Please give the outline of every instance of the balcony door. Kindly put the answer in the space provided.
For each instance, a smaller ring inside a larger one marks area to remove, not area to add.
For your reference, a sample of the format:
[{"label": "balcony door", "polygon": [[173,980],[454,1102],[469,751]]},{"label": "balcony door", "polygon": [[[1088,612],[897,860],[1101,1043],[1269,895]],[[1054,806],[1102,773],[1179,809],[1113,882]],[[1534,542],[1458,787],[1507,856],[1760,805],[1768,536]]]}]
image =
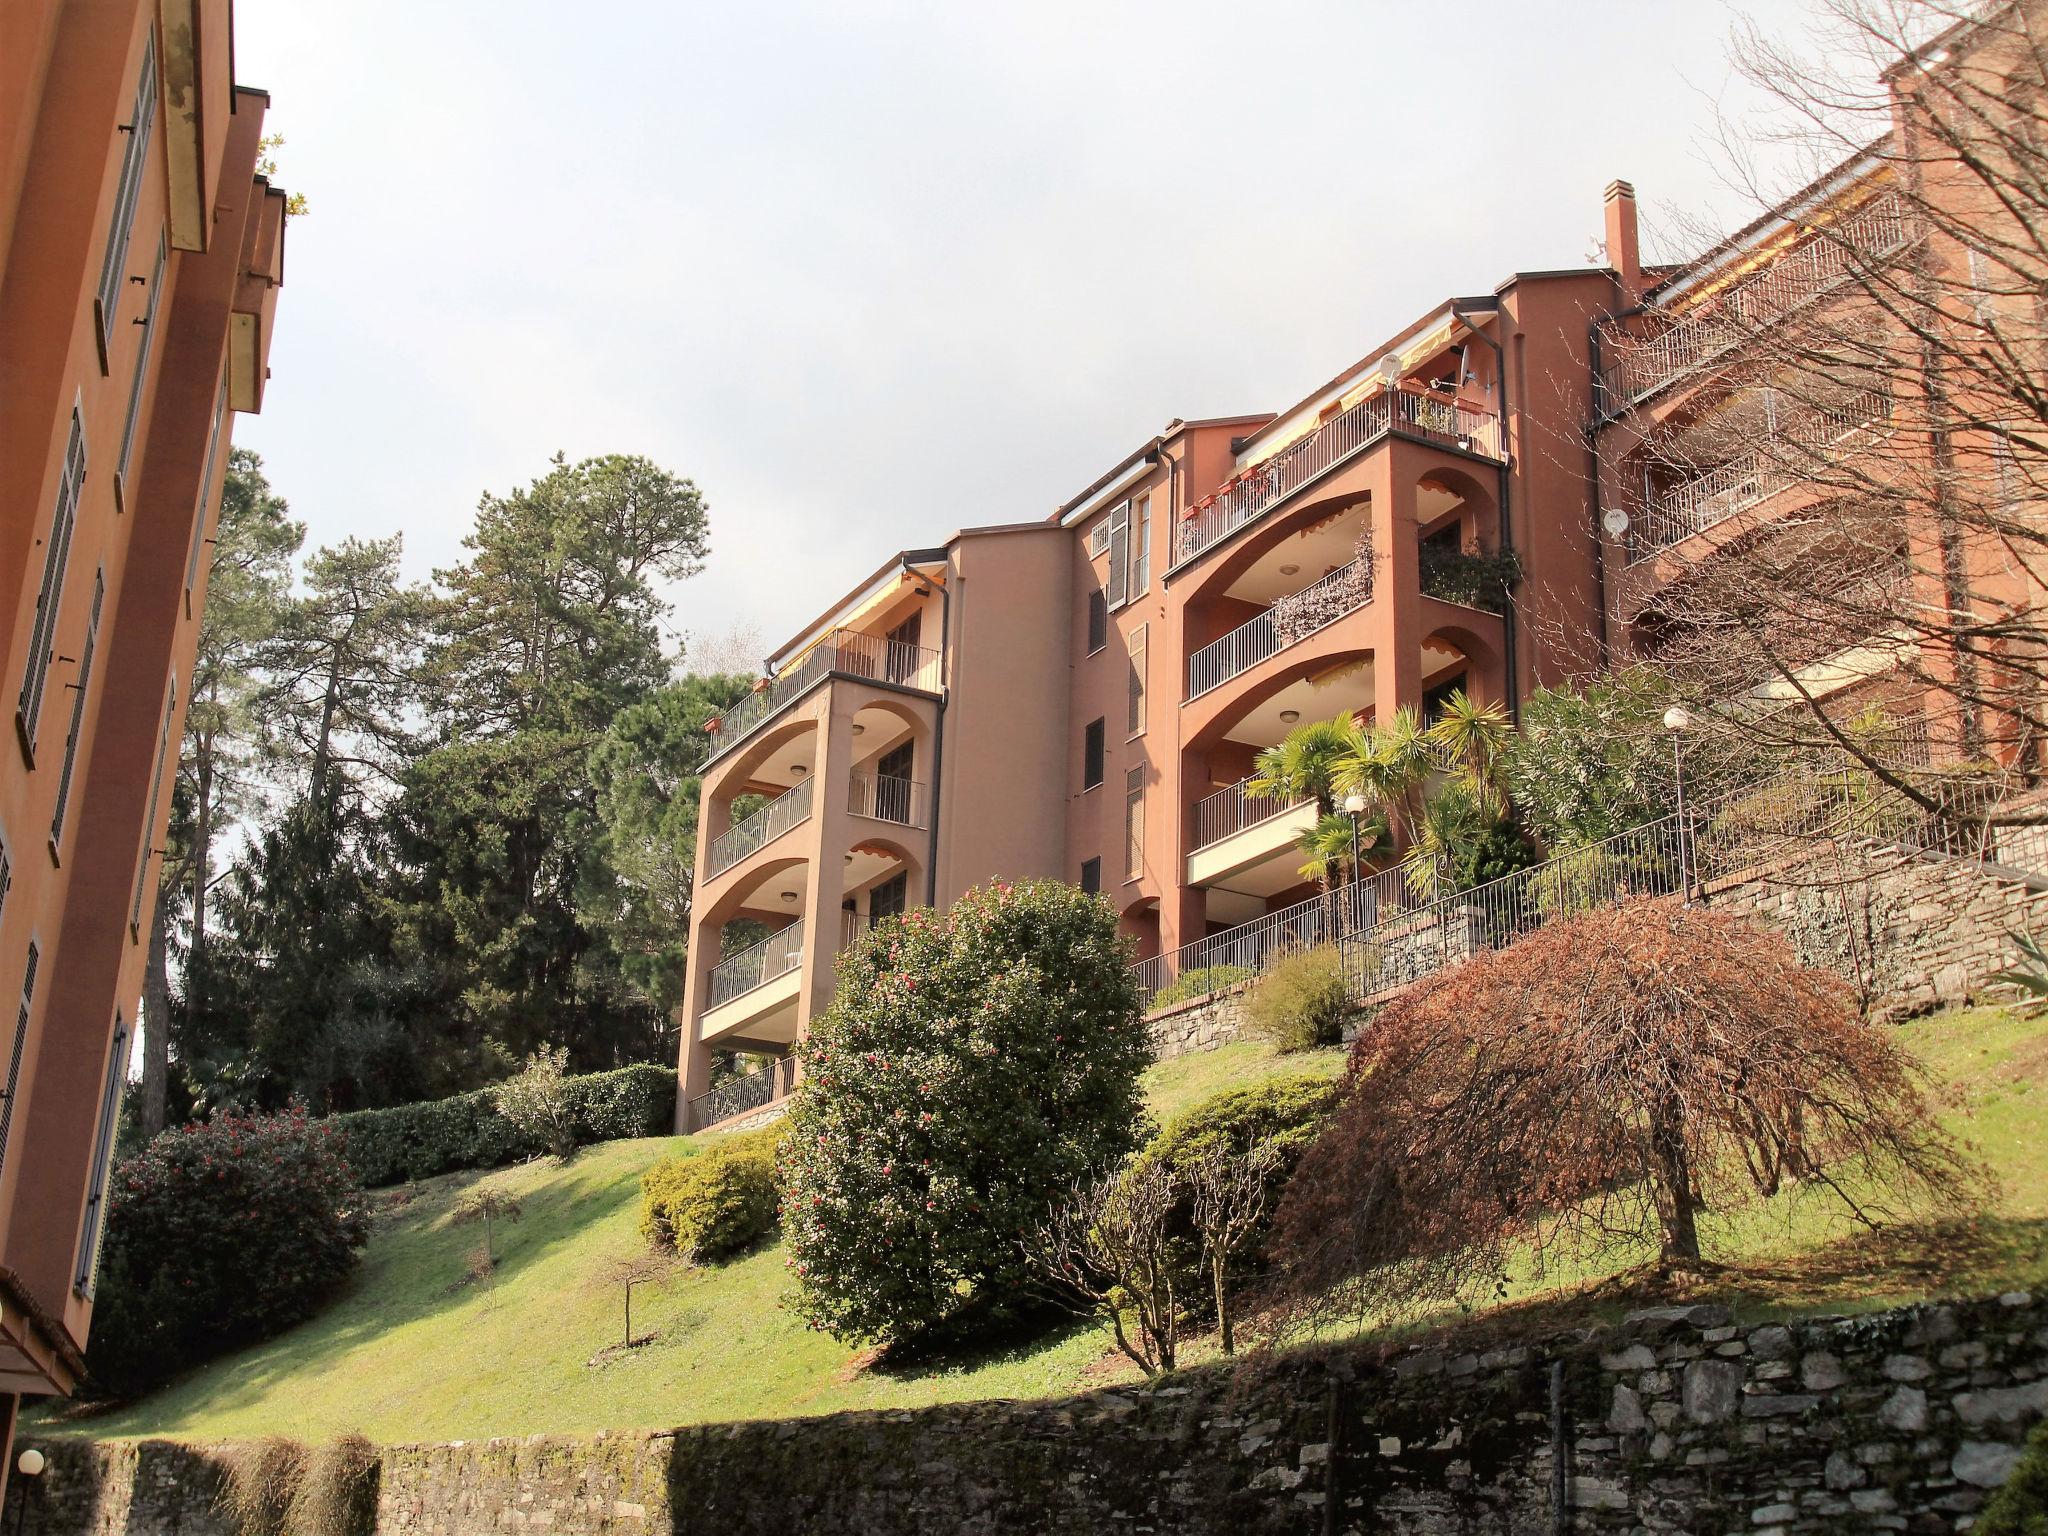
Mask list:
[{"label": "balcony door", "polygon": [[902,825],[910,825],[913,763],[913,743],[906,741],[883,755],[876,762],[874,792],[876,818]]},{"label": "balcony door", "polygon": [[869,921],[871,925],[889,917],[900,916],[907,908],[907,872],[900,872],[889,880],[872,888],[869,897]]},{"label": "balcony door", "polygon": [[922,611],[913,613],[903,622],[886,633],[885,677],[888,681],[901,684],[913,684],[920,669],[919,660]]}]

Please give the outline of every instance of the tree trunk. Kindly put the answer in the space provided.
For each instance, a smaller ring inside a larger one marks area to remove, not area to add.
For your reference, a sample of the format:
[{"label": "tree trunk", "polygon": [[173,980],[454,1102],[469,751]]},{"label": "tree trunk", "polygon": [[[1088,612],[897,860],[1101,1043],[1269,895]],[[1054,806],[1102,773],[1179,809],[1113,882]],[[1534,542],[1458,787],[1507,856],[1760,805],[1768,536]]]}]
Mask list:
[{"label": "tree trunk", "polygon": [[1212,1271],[1219,1328],[1221,1352],[1226,1356],[1234,1356],[1234,1327],[1228,1300],[1226,1280],[1227,1259],[1223,1254],[1212,1256]]},{"label": "tree trunk", "polygon": [[326,779],[330,755],[331,735],[341,681],[343,646],[338,642],[334,647],[327,684],[322,703],[320,720],[311,767],[311,796],[316,806],[324,804]]},{"label": "tree trunk", "polygon": [[153,1136],[165,1127],[169,1047],[169,1019],[170,997],[167,956],[168,903],[158,900],[152,922],[143,989],[143,1064],[138,1115],[145,1138]]},{"label": "tree trunk", "polygon": [[1683,1107],[1669,1096],[1651,1112],[1651,1140],[1654,1163],[1653,1181],[1662,1234],[1662,1262],[1666,1268],[1697,1268],[1701,1258],[1696,1222],[1697,1206],[1683,1131]]},{"label": "tree trunk", "polygon": [[206,901],[210,876],[211,800],[214,761],[212,732],[207,731],[196,744],[196,796],[191,853],[191,937],[185,977],[188,1009],[196,1016],[203,999],[206,958]]}]

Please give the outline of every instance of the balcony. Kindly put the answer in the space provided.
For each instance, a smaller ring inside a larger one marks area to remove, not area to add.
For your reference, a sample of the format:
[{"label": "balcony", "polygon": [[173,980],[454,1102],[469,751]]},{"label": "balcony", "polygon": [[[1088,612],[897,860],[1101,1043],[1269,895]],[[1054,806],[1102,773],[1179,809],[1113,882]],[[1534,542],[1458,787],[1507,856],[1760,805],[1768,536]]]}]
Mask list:
[{"label": "balcony", "polygon": [[1195,805],[1192,850],[1208,848],[1242,832],[1287,814],[1309,801],[1254,796],[1247,791],[1252,779],[1248,778],[1204,798]]},{"label": "balcony", "polygon": [[1503,457],[1500,424],[1495,416],[1448,401],[1403,390],[1395,392],[1391,412],[1386,392],[1364,399],[1244,473],[1214,497],[1197,505],[1179,527],[1172,559],[1177,566],[1197,557],[1316,480],[1391,433],[1496,459]]},{"label": "balcony", "polygon": [[699,1131],[744,1114],[767,1107],[784,1099],[794,1090],[796,1062],[793,1057],[781,1057],[752,1073],[727,1078],[707,1093],[689,1101],[686,1130]]},{"label": "balcony", "polygon": [[1317,807],[1315,800],[1253,797],[1248,791],[1249,778],[1206,798],[1195,806],[1191,846],[1186,861],[1186,884],[1206,888],[1226,887],[1232,895],[1263,900],[1302,882],[1300,838],[1316,825]]},{"label": "balcony", "polygon": [[761,988],[799,969],[802,963],[805,923],[799,919],[761,941],[724,959],[710,972],[707,1013]]},{"label": "balcony", "polygon": [[1297,592],[1274,603],[1270,608],[1189,657],[1187,699],[1191,702],[1372,601],[1373,570],[1368,561],[1354,560]]},{"label": "balcony", "polygon": [[1602,343],[1614,354],[1604,361],[1599,373],[1603,410],[1609,417],[1724,357],[1759,332],[1843,284],[1857,272],[1900,251],[1908,242],[1910,227],[1903,198],[1886,192],[1829,226],[1760,271],[1675,316],[1667,329],[1653,336],[1635,337],[1619,331],[1602,333]]},{"label": "balcony", "polygon": [[836,675],[888,684],[935,694],[940,688],[940,657],[937,650],[845,629],[835,631],[715,721],[715,739],[707,764],[725,755],[823,679]]},{"label": "balcony", "polygon": [[707,856],[707,875],[715,876],[734,866],[758,850],[809,819],[812,811],[812,780],[807,778],[717,837],[709,845]]},{"label": "balcony", "polygon": [[1628,562],[1632,567],[1763,502],[1783,490],[1803,484],[1880,434],[1892,415],[1893,401],[1888,394],[1867,390],[1836,410],[1804,412],[1788,423],[1770,422],[1762,443],[1710,469],[1671,484],[1647,496],[1628,532]]},{"label": "balcony", "polygon": [[927,824],[927,785],[904,777],[871,774],[855,771],[849,777],[848,811],[852,815],[922,830]]}]

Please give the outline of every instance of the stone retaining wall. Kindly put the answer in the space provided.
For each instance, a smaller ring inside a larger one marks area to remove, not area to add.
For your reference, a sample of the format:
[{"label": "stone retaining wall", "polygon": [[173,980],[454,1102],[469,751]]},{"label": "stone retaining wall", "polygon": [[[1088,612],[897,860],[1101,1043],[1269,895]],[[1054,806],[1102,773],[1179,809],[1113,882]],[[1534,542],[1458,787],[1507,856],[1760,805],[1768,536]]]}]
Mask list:
[{"label": "stone retaining wall", "polygon": [[[1266,1360],[1239,1372],[1192,1370],[1157,1385],[1035,1403],[998,1402],[578,1439],[540,1438],[392,1448],[383,1452],[374,1536],[549,1532],[553,1536],[943,1536],[1057,1532],[1291,1533],[1672,1532],[1962,1531],[2013,1467],[2028,1425],[2048,1410],[2048,1305],[2021,1294],[1850,1318],[1737,1327],[1715,1306],[1639,1312],[1622,1327],[1481,1352],[1425,1347],[1386,1359],[1360,1346]],[[219,1476],[204,1453],[156,1442],[138,1447],[45,1441],[51,1461],[24,1514],[37,1536],[217,1536],[209,1498]]]}]

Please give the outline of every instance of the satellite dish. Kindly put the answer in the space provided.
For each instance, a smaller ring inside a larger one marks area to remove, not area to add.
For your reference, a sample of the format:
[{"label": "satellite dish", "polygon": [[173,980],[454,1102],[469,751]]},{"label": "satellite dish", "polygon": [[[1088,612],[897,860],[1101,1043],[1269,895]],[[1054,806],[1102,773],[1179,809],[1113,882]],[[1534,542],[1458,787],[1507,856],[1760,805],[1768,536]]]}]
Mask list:
[{"label": "satellite dish", "polygon": [[1378,362],[1378,371],[1383,381],[1390,386],[1397,383],[1403,371],[1402,359],[1398,353],[1388,353]]},{"label": "satellite dish", "polygon": [[1618,507],[1607,509],[1602,518],[1602,525],[1609,535],[1618,539],[1626,533],[1630,525],[1630,521],[1626,512]]}]

